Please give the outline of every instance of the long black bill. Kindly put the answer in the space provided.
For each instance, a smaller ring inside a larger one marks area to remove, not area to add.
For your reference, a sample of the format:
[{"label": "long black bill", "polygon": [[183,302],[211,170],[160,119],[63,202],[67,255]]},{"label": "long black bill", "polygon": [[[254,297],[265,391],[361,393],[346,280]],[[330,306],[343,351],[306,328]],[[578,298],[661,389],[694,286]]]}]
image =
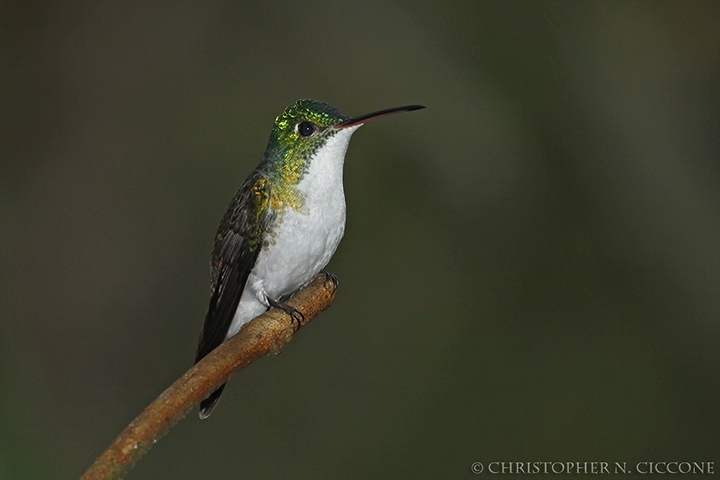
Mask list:
[{"label": "long black bill", "polygon": [[336,125],[335,127],[340,129],[367,123],[376,119],[391,115],[398,113],[413,111],[425,108],[423,105],[409,105],[406,106],[391,108],[348,119]]}]

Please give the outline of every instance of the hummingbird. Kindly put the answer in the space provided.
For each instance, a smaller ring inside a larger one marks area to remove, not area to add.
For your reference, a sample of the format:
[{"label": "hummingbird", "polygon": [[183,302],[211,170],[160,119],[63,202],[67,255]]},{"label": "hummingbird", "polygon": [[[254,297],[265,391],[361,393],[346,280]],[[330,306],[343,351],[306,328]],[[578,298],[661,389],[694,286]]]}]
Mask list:
[{"label": "hummingbird", "polygon": [[[346,207],[343,183],[344,159],[352,134],[364,124],[384,116],[425,108],[418,104],[387,109],[355,117],[347,117],[336,108],[320,101],[301,99],[286,108],[276,119],[261,163],[253,170],[234,196],[218,228],[211,257],[211,296],[196,354],[196,363],[227,339],[239,332],[241,326],[272,307],[281,309],[295,321],[301,318],[301,313],[284,302],[289,296],[310,282],[329,262],[343,237],[346,219]],[[226,385],[222,385],[201,402],[199,415],[202,420],[210,415]]]}]

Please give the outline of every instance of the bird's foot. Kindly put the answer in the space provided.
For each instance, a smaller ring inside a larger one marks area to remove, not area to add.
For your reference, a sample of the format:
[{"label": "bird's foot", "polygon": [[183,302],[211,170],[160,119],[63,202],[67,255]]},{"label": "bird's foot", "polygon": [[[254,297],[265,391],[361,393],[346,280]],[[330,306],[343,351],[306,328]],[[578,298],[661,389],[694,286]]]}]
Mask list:
[{"label": "bird's foot", "polygon": [[325,271],[323,271],[319,274],[324,275],[326,283],[331,283],[332,285],[332,290],[335,291],[339,285],[339,281],[337,277],[332,273]]},{"label": "bird's foot", "polygon": [[279,309],[288,314],[291,318],[291,323],[297,323],[298,327],[303,323],[305,319],[303,314],[297,309],[285,303],[273,300],[268,297],[268,302],[271,307]]}]

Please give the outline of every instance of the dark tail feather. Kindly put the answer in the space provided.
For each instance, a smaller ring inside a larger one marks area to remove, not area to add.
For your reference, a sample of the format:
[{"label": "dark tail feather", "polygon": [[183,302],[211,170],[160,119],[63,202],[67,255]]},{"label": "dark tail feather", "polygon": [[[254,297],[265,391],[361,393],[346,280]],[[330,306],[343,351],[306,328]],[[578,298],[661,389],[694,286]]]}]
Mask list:
[{"label": "dark tail feather", "polygon": [[204,400],[200,403],[200,407],[199,414],[200,419],[205,419],[210,416],[218,401],[223,391],[225,384],[223,384],[216,390],[212,393]]}]

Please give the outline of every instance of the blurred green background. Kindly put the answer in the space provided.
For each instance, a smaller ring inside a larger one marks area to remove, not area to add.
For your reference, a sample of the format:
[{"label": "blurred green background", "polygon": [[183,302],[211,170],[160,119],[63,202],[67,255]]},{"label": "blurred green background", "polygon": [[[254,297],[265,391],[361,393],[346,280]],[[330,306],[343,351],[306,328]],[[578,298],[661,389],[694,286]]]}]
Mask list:
[{"label": "blurred green background", "polygon": [[716,2],[69,2],[10,2],[0,5],[0,479],[77,478],[133,417],[191,365],[209,294],[209,254],[217,225],[237,187],[261,159],[274,117],[297,98],[323,99],[350,116],[408,103],[423,103],[428,109],[372,123],[355,134],[345,161],[348,230],[329,268],[341,281],[334,305],[300,332],[278,357],[261,359],[233,379],[212,418],[201,423],[194,412],[164,437],[127,477],[131,479],[224,478],[466,478],[474,461],[720,461],[720,4]]}]

